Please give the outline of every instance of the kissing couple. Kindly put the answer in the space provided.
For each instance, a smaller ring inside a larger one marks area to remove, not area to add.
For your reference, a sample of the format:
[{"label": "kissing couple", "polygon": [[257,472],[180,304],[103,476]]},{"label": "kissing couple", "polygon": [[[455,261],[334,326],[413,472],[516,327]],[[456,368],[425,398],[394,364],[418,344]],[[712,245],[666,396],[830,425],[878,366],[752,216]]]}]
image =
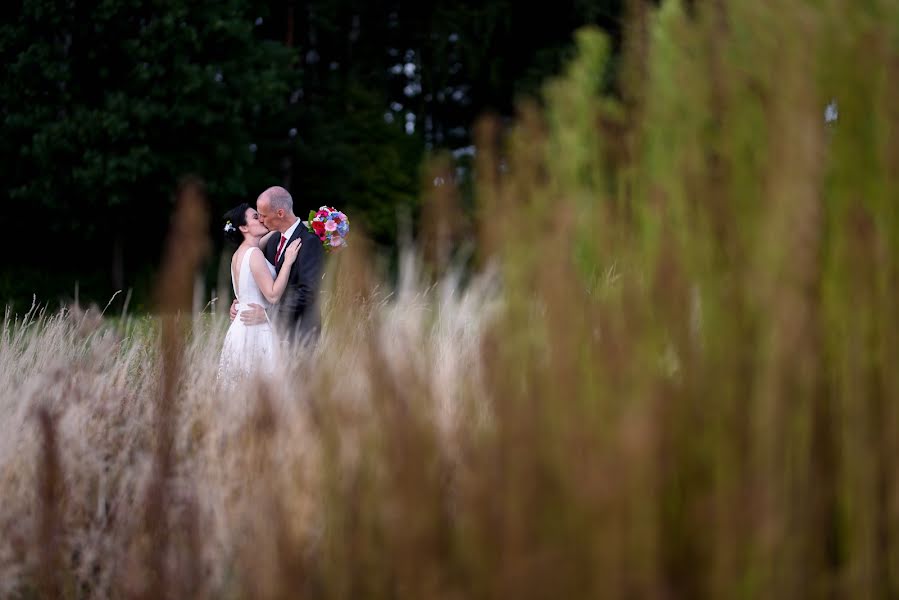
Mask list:
[{"label": "kissing couple", "polygon": [[255,209],[245,202],[225,213],[224,235],[227,240],[238,246],[231,259],[231,277],[235,298],[230,310],[231,324],[226,335],[219,362],[219,378],[231,380],[254,373],[271,375],[277,372],[284,357],[281,353],[294,351],[302,344],[316,341],[320,332],[321,322],[319,294],[325,252],[320,238],[309,232],[303,222],[294,214],[293,200],[286,188],[275,186],[264,190],[257,199]]}]

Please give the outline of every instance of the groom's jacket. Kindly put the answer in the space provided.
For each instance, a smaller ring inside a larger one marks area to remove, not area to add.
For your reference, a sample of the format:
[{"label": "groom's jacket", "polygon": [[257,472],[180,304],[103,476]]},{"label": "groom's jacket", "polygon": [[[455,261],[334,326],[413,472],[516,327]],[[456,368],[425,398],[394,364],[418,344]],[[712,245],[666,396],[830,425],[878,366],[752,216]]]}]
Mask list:
[{"label": "groom's jacket", "polygon": [[[286,243],[284,248],[297,239],[302,239],[302,244],[297,258],[291,267],[286,290],[279,303],[275,305],[276,317],[276,326],[284,328],[291,339],[297,336],[317,335],[321,324],[319,300],[319,291],[324,261],[324,249],[318,237],[309,232],[301,222]],[[279,274],[284,260],[283,253],[276,265],[275,259],[281,238],[280,234],[271,236],[265,248],[265,256],[276,268]]]}]

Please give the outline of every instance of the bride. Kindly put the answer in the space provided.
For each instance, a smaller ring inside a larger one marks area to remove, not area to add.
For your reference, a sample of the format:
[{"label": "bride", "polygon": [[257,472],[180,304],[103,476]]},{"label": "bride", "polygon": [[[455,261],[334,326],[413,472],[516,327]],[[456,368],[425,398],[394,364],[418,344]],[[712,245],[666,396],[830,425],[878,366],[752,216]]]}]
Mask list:
[{"label": "bride", "polygon": [[[249,304],[258,304],[267,309],[278,301],[286,289],[291,266],[296,260],[302,240],[297,240],[286,247],[284,254],[284,267],[276,277],[274,268],[264,257],[261,247],[268,239],[270,233],[260,220],[258,213],[245,202],[226,213],[224,231],[227,240],[239,245],[231,260],[231,275],[238,311],[249,308]],[[275,372],[277,361],[278,341],[270,322],[265,322],[259,325],[245,325],[240,318],[235,318],[228,329],[220,357],[218,374],[220,379],[232,379],[255,372],[269,375]]]}]

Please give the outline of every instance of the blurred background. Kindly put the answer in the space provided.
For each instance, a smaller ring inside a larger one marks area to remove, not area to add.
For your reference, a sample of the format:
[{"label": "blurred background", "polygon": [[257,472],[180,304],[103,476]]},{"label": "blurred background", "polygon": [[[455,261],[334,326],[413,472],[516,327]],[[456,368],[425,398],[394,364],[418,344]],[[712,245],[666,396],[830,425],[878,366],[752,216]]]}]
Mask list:
[{"label": "blurred background", "polygon": [[[138,2],[122,0],[52,2],[29,0],[3,3],[0,52],[5,69],[0,84],[0,175],[15,250],[4,257],[0,278],[0,297],[20,310],[30,307],[34,294],[41,304],[73,300],[77,284],[80,300],[105,304],[116,290],[133,290],[130,309],[144,311],[170,218],[174,190],[181,175],[196,174],[207,183],[212,212],[210,234],[217,245],[205,272],[208,286],[217,284],[221,241],[218,216],[238,202],[253,201],[269,185],[284,185],[293,193],[298,216],[326,203],[347,211],[355,225],[368,231],[383,253],[394,256],[399,219],[419,219],[422,187],[434,184],[421,167],[431,156],[451,160],[450,173],[461,194],[461,210],[471,210],[472,123],[483,112],[510,119],[516,99],[535,95],[546,77],[556,74],[573,53],[573,30],[590,23],[609,33],[615,55],[601,76],[612,87],[620,44],[623,0],[566,0],[539,8],[508,0],[433,2],[334,0],[292,1]],[[121,309],[124,292],[113,303]]]}]

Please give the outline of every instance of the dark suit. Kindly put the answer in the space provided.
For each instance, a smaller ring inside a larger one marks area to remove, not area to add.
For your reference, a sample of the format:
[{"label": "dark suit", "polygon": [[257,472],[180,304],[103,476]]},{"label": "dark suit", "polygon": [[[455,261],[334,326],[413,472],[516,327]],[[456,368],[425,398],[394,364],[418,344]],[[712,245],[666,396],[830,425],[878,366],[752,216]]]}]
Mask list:
[{"label": "dark suit", "polygon": [[304,340],[308,338],[315,340],[320,330],[321,322],[319,299],[319,288],[321,283],[325,252],[322,244],[317,236],[309,232],[303,224],[299,223],[290,238],[285,244],[279,261],[275,264],[275,259],[281,239],[280,233],[270,238],[265,249],[265,256],[276,268],[279,274],[283,263],[286,247],[297,239],[302,239],[302,244],[297,259],[291,267],[286,290],[279,303],[274,306],[276,326],[284,331],[290,341]]}]

